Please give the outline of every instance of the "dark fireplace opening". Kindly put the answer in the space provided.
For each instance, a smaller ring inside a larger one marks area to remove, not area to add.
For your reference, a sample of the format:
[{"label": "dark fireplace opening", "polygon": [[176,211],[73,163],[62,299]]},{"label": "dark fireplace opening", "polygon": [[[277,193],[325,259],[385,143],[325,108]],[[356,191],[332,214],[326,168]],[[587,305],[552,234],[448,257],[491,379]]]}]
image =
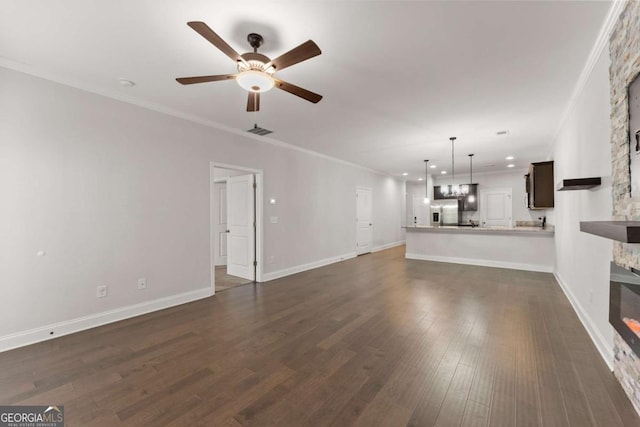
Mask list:
[{"label": "dark fireplace opening", "polygon": [[633,351],[636,355],[640,355],[640,272],[634,269],[628,270],[611,262],[610,283],[610,293],[609,320],[612,325]]}]

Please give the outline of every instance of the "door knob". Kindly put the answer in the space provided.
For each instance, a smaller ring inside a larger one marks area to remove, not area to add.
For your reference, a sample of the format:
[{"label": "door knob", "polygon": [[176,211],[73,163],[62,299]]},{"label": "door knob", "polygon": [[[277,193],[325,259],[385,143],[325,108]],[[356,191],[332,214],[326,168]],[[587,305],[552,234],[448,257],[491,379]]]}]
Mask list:
[{"label": "door knob", "polygon": [[230,233],[230,229],[229,231],[228,229],[224,232],[229,233]]},{"label": "door knob", "polygon": [[369,223],[369,226],[372,226],[372,223]]}]

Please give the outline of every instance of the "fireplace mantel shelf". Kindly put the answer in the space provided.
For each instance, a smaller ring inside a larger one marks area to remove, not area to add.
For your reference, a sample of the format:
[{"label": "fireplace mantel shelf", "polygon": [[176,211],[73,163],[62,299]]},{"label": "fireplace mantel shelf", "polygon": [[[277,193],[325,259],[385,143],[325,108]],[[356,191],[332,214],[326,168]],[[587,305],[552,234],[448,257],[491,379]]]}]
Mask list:
[{"label": "fireplace mantel shelf", "polygon": [[580,222],[580,230],[587,233],[626,243],[640,243],[640,221],[588,221],[586,222]]}]

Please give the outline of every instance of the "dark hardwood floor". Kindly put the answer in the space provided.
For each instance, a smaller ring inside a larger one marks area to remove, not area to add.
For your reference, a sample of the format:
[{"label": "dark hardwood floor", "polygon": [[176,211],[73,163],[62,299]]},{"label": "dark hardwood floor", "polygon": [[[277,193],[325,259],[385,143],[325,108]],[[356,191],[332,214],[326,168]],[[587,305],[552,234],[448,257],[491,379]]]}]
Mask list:
[{"label": "dark hardwood floor", "polygon": [[238,286],[242,286],[253,282],[253,281],[238,277],[227,274],[227,266],[216,266],[215,269],[215,287],[216,293],[222,291],[233,288]]},{"label": "dark hardwood floor", "polygon": [[618,383],[604,363],[551,274],[406,260],[403,246],[259,285],[249,285],[227,290],[211,298],[0,354],[0,404],[65,404],[66,426],[160,426],[169,425],[238,426],[459,426],[638,426],[639,419]]}]

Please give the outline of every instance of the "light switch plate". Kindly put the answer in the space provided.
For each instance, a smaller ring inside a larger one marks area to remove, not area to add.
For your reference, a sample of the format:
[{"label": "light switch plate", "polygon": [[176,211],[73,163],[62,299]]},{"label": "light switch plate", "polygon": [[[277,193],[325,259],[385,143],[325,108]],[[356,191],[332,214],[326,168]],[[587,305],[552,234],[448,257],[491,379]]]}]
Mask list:
[{"label": "light switch plate", "polygon": [[108,292],[107,286],[105,285],[101,286],[98,286],[96,289],[96,297],[99,298],[103,298],[107,296]]},{"label": "light switch plate", "polygon": [[277,223],[278,223],[278,217],[276,216],[271,216],[270,218],[270,222],[274,224]]}]

